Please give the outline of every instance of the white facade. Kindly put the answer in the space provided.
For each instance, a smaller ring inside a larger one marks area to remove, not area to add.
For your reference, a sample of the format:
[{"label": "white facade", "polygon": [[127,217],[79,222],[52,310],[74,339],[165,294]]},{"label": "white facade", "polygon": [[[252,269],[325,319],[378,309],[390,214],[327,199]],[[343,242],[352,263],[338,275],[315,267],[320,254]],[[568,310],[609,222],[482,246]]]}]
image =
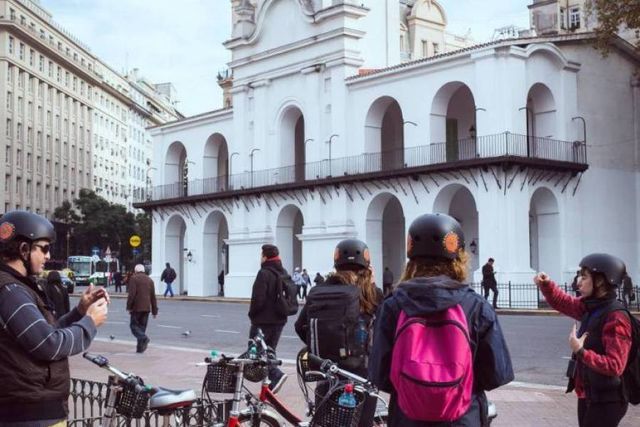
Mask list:
[{"label": "white facade", "polygon": [[[639,59],[622,40],[606,61],[578,35],[503,41],[378,69],[376,65],[400,54],[399,43],[392,53],[370,47],[368,35],[399,21],[375,21],[386,14],[349,2],[287,0],[250,2],[234,1],[234,35],[225,45],[232,50],[233,106],[154,128],[154,192],[143,206],[153,214],[153,274],[158,277],[166,261],[178,270],[178,287],[192,295],[217,294],[217,273],[227,265],[226,296],[249,296],[259,261],[260,246],[266,242],[278,244],[285,267],[304,266],[310,273],[330,271],[334,245],[343,238],[354,237],[367,241],[377,273],[389,265],[397,279],[404,263],[406,231],[414,217],[427,212],[446,212],[461,220],[469,249],[476,247],[472,262],[475,280],[485,259],[495,257],[499,282],[530,283],[534,270],[545,270],[560,282],[570,281],[583,254],[607,250],[624,258],[634,279],[638,279],[639,232],[639,90],[634,74]],[[285,33],[269,22],[292,22]],[[377,50],[371,63],[364,53]]]}]

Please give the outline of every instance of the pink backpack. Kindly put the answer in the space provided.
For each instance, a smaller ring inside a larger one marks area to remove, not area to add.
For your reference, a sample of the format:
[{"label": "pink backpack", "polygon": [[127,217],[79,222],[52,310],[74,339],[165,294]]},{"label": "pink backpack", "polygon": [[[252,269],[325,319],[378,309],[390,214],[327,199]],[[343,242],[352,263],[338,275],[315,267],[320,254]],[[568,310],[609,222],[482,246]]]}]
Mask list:
[{"label": "pink backpack", "polygon": [[466,316],[459,304],[444,311],[433,313],[423,317],[408,317],[403,310],[399,316],[392,355],[391,374],[391,381],[396,391],[399,407],[406,416],[414,420],[427,421],[453,421],[462,417],[470,408],[473,383],[473,357]]}]

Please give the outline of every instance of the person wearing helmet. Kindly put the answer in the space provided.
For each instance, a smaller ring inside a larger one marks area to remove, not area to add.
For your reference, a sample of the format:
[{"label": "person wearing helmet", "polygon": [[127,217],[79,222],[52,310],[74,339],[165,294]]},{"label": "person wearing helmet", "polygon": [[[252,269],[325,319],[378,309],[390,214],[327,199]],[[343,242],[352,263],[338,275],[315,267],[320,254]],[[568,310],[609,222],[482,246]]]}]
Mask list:
[{"label": "person wearing helmet", "polygon": [[626,274],[626,266],[622,260],[612,255],[604,253],[596,253],[585,256],[580,262],[580,274],[578,278],[578,287],[581,297],[574,297],[561,290],[543,271],[534,276],[534,281],[552,308],[580,322],[579,331],[574,323],[568,341],[573,355],[566,374],[569,378],[568,391],[574,390],[578,398],[578,418],[579,426],[595,426],[610,427],[617,426],[626,413],[628,406],[620,378],[626,366],[632,342],[632,328],[630,319],[622,304],[616,300],[616,292]]},{"label": "person wearing helmet", "polygon": [[[374,328],[373,344],[369,361],[369,379],[383,391],[390,393],[389,426],[413,427],[418,426],[487,426],[488,404],[485,391],[494,389],[513,380],[514,374],[508,349],[495,312],[489,303],[466,284],[469,257],[464,249],[465,240],[461,225],[453,218],[444,214],[424,214],[415,219],[410,226],[407,239],[407,264],[393,293],[386,297],[377,312]],[[444,382],[444,365],[456,354],[466,355],[461,373],[466,381]],[[465,397],[451,399],[448,405],[432,399],[436,390]],[[460,344],[448,353],[440,353],[448,341]],[[399,369],[415,369],[414,373],[393,375]],[[408,386],[398,380],[402,375],[411,380]],[[412,358],[418,356],[414,364],[400,362]],[[405,335],[412,328],[420,328],[413,335]],[[427,333],[439,340],[423,340]],[[455,415],[450,416],[448,410],[455,407]],[[456,322],[441,319],[451,318],[454,313]],[[412,398],[410,403],[402,399],[408,395]],[[455,335],[461,339],[455,341],[449,338]],[[428,386],[436,382],[443,387]]]},{"label": "person wearing helmet", "polygon": [[28,211],[11,211],[0,217],[0,322],[3,326],[0,330],[0,377],[4,381],[0,391],[0,425],[53,425],[66,422],[70,379],[68,357],[86,350],[96,334],[96,328],[106,322],[108,295],[104,290],[96,290],[91,287],[83,294],[77,307],[57,321],[49,307],[44,289],[35,282],[35,276],[43,271],[45,262],[50,258],[50,246],[55,240],[54,226],[46,219]]},{"label": "person wearing helmet", "polygon": [[[295,324],[296,332],[314,354],[333,360],[341,367],[363,377],[367,377],[367,363],[372,324],[376,310],[383,298],[382,291],[376,286],[368,248],[364,241],[353,239],[347,239],[338,243],[334,251],[334,265],[335,271],[329,274],[325,282],[312,288]],[[359,425],[363,427],[371,427],[376,407],[376,398],[371,397],[365,401]],[[322,396],[328,391],[327,384],[320,382],[317,387],[316,396]],[[338,318],[334,313],[341,313]]]}]

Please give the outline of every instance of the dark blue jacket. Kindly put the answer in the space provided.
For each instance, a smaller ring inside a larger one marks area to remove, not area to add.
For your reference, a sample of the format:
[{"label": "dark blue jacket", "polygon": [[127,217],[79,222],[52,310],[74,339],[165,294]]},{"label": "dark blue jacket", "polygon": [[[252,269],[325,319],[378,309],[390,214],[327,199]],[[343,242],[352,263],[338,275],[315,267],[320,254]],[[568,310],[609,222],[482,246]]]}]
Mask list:
[{"label": "dark blue jacket", "polygon": [[[489,304],[469,287],[444,276],[416,278],[400,284],[394,292],[385,299],[378,309],[374,330],[374,339],[369,361],[369,379],[381,389],[391,394],[389,413],[389,426],[413,427],[434,426],[485,426],[486,398],[484,391],[491,390],[508,383],[515,378],[508,349],[495,313]],[[425,315],[452,307],[459,303],[467,317],[474,358],[474,396],[470,409],[461,419],[451,423],[434,423],[409,420],[397,406],[395,394],[390,378],[391,361],[397,322],[401,309],[410,317]]]}]

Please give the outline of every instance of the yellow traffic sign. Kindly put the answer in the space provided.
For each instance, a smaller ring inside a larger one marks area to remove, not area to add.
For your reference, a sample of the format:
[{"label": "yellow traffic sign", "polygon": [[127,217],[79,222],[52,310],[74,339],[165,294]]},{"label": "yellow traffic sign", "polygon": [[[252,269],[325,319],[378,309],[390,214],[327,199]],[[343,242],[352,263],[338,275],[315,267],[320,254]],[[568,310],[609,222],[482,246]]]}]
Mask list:
[{"label": "yellow traffic sign", "polygon": [[134,248],[138,247],[141,243],[141,239],[140,236],[136,235],[132,235],[129,240],[130,246]]}]

